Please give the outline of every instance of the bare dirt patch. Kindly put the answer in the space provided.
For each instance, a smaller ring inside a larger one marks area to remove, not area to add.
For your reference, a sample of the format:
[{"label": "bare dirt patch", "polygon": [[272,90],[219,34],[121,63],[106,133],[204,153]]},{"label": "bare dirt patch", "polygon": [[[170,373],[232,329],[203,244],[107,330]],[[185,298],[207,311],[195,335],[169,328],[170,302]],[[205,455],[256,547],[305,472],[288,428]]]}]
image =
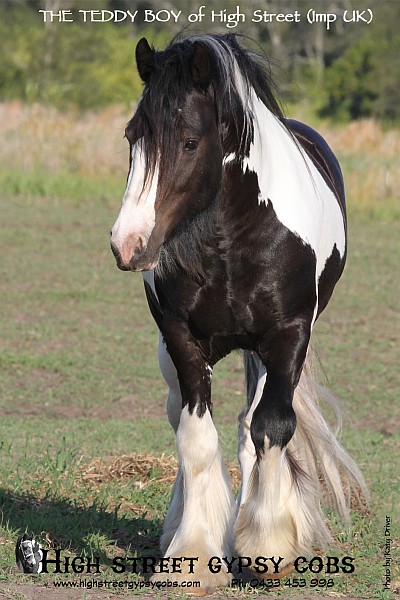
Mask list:
[{"label": "bare dirt patch", "polygon": [[[145,406],[140,402],[135,394],[129,394],[110,402],[107,405],[103,404],[87,407],[73,405],[66,400],[64,403],[50,404],[47,402],[32,402],[28,404],[20,405],[8,405],[0,407],[0,416],[33,417],[49,417],[53,418],[62,417],[69,419],[79,418],[96,419],[104,421],[116,418],[120,420],[134,420],[154,416],[159,416],[164,407],[161,408],[155,404]],[[38,388],[40,384],[39,395],[41,389],[56,388],[62,380],[62,376],[57,373],[52,374],[43,369],[36,369],[31,379],[35,380]]]}]

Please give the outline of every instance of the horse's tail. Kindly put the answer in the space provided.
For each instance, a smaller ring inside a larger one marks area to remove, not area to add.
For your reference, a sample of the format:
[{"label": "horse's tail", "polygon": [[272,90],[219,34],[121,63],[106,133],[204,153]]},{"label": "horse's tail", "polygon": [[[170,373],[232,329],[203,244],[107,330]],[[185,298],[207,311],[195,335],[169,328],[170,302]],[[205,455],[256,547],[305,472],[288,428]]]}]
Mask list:
[{"label": "horse's tail", "polygon": [[[333,506],[341,517],[348,523],[350,519],[350,510],[352,506],[359,506],[369,498],[364,479],[357,465],[340,444],[337,437],[341,427],[341,416],[337,401],[331,393],[315,381],[313,364],[314,358],[310,348],[299,383],[294,394],[293,406],[297,420],[295,432],[288,445],[288,455],[292,480],[304,502],[308,507],[308,514],[312,515],[315,543],[326,543],[332,538],[321,509],[321,502],[325,502]],[[248,401],[253,400],[259,375],[259,359],[249,352],[245,352],[245,365]],[[329,404],[334,411],[337,422],[337,430],[334,434],[323,415],[320,408],[320,402]]]}]

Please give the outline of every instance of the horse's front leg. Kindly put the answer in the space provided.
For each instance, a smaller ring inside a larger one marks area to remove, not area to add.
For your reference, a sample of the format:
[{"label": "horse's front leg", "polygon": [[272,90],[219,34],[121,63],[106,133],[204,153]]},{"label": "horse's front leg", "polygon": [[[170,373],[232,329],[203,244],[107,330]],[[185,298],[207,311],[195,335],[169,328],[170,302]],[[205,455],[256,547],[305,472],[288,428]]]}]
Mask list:
[{"label": "horse's front leg", "polygon": [[[232,553],[231,536],[234,502],[230,487],[229,477],[219,449],[217,432],[212,420],[211,409],[211,370],[197,342],[190,332],[187,324],[165,314],[163,324],[163,333],[169,354],[177,370],[182,400],[182,408],[176,433],[179,469],[173,492],[172,500],[165,522],[162,546],[166,557],[180,557],[195,558],[193,573],[189,573],[182,566],[182,573],[168,574],[168,578],[179,581],[191,580],[200,581],[202,588],[226,585],[231,578],[223,569],[218,573],[212,573],[209,564],[210,558],[228,556]],[[159,580],[157,573],[153,579]]]},{"label": "horse's front leg", "polygon": [[307,465],[299,463],[292,440],[296,427],[296,415],[292,405],[294,392],[300,377],[308,346],[310,333],[310,324],[301,321],[286,328],[267,340],[265,346],[260,345],[258,354],[265,369],[260,369],[258,384],[255,388],[254,399],[246,414],[242,416],[241,462],[244,473],[242,494],[235,529],[237,554],[254,558],[258,556],[273,557],[279,564],[275,570],[284,571],[284,567],[309,548],[313,535],[313,510],[315,493],[305,472]]}]

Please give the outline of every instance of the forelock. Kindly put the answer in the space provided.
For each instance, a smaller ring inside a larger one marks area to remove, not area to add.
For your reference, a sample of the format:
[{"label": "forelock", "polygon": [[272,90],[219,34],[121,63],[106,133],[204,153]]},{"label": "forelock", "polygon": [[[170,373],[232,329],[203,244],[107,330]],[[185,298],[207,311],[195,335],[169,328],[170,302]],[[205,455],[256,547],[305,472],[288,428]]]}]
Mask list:
[{"label": "forelock", "polygon": [[253,135],[251,95],[251,88],[270,110],[279,117],[283,116],[274,95],[274,88],[270,74],[270,68],[267,60],[240,45],[234,35],[194,35],[177,42],[173,42],[163,51],[155,52],[153,70],[145,87],[135,115],[129,125],[144,136],[147,161],[147,171],[150,176],[154,173],[156,163],[161,161],[160,171],[166,175],[169,171],[169,166],[174,164],[180,142],[181,116],[180,110],[189,91],[193,89],[191,70],[191,61],[194,54],[196,41],[202,44],[209,50],[213,71],[211,87],[216,114],[216,121],[222,132],[229,120],[235,125],[241,139],[242,153],[246,152],[246,148]]}]

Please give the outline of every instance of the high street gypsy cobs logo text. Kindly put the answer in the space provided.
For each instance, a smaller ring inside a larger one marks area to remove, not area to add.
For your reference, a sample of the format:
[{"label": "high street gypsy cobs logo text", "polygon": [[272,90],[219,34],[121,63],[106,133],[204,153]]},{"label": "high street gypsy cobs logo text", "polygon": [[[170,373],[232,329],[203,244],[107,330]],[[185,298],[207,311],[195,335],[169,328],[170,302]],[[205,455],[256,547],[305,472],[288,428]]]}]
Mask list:
[{"label": "high street gypsy cobs logo text", "polygon": [[[61,550],[50,550],[42,549],[31,537],[23,540],[19,539],[17,543],[17,563],[20,569],[28,573],[79,574],[98,574],[102,572],[102,566],[100,557],[74,556],[63,556]],[[111,565],[106,565],[116,574],[126,573],[139,574],[195,574],[199,557],[170,557],[164,558],[147,556],[129,557],[118,556],[113,558]],[[256,574],[263,576],[277,574],[286,560],[282,557],[268,557],[260,556],[253,559],[246,556],[229,556],[222,557],[212,556],[208,561],[208,566],[210,573],[216,574],[223,571],[233,574],[240,574],[250,568]],[[354,558],[349,556],[342,557],[330,556],[323,557],[317,556],[310,559],[300,555],[294,562],[294,569],[301,574],[308,573],[330,575],[340,573],[351,573],[355,572]],[[19,545],[19,559],[18,556],[18,543]]]}]

